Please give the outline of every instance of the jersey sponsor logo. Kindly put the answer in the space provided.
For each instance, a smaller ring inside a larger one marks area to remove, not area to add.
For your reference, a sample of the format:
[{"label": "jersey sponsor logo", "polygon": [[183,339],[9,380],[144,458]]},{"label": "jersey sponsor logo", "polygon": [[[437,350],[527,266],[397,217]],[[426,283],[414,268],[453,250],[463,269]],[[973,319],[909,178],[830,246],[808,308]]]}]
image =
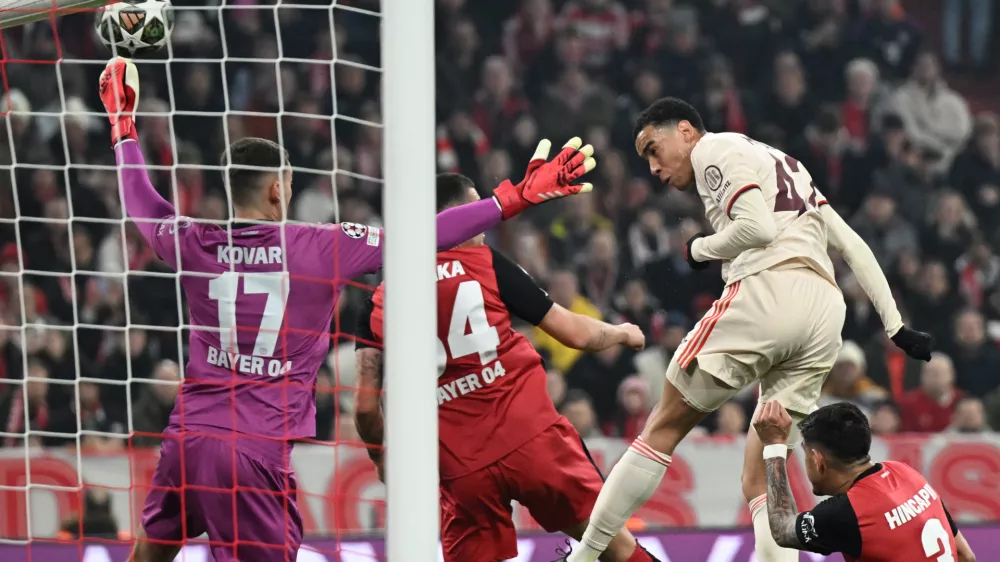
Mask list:
[{"label": "jersey sponsor logo", "polygon": [[800,531],[803,538],[806,543],[809,543],[814,540],[818,539],[818,534],[815,528],[815,519],[813,515],[807,512],[802,515],[800,526]]},{"label": "jersey sponsor logo", "polygon": [[485,366],[480,373],[472,373],[465,376],[456,378],[446,383],[439,385],[437,393],[439,406],[455,398],[462,396],[491,384],[507,374],[500,361],[496,361],[492,366]]},{"label": "jersey sponsor logo", "polygon": [[891,531],[915,518],[925,510],[933,505],[932,501],[938,499],[938,496],[929,483],[924,485],[916,494],[888,512],[884,514]]},{"label": "jersey sponsor logo", "polygon": [[340,223],[344,233],[349,237],[353,239],[360,239],[365,237],[368,231],[368,227],[362,224],[348,222]]},{"label": "jersey sponsor logo", "polygon": [[705,169],[704,176],[706,183],[711,191],[717,191],[722,184],[724,177],[719,167],[711,165]]}]

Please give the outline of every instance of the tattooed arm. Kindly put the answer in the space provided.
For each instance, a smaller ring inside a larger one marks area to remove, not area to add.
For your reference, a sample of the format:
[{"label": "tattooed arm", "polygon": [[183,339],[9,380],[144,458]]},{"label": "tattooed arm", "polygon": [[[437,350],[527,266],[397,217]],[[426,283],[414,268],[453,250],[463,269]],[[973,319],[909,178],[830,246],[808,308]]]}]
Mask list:
[{"label": "tattooed arm", "polygon": [[796,533],[796,522],[798,513],[794,497],[789,485],[785,459],[778,457],[766,459],[765,463],[767,480],[767,502],[768,518],[772,536],[779,546],[800,550],[804,548]]},{"label": "tattooed arm", "polygon": [[368,447],[368,455],[377,463],[381,461],[383,452],[382,446],[384,438],[384,422],[380,399],[382,387],[382,351],[371,347],[356,349],[356,369],[358,385],[358,389],[355,395],[355,420],[358,433],[362,440]]}]

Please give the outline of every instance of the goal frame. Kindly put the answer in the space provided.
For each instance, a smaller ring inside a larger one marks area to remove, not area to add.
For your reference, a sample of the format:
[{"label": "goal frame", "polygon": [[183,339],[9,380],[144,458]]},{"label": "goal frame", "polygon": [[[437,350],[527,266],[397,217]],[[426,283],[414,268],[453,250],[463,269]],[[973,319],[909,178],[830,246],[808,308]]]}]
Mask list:
[{"label": "goal frame", "polygon": [[384,169],[384,214],[386,230],[384,256],[386,307],[385,362],[387,519],[386,524],[387,555],[390,562],[437,562],[439,529],[437,385],[437,347],[435,331],[420,328],[437,317],[436,289],[433,274],[436,253],[435,110],[434,0],[382,0],[382,66]]}]

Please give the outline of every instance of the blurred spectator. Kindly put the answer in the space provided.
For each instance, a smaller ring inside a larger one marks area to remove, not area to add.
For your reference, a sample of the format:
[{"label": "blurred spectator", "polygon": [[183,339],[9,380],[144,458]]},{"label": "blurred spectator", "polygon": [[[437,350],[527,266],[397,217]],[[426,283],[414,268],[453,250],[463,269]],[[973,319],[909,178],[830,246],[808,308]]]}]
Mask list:
[{"label": "blurred spectator", "polygon": [[953,362],[947,355],[935,351],[930,362],[924,365],[921,375],[921,386],[905,394],[899,402],[902,431],[923,433],[944,431],[951,422],[951,418],[956,405],[962,396],[962,392],[955,387],[955,374]]},{"label": "blurred spectator", "polygon": [[88,486],[83,494],[83,502],[82,511],[70,518],[62,524],[61,534],[66,533],[64,539],[99,538],[104,539],[118,539],[118,526],[113,514],[111,496],[106,488]]},{"label": "blurred spectator", "polygon": [[963,151],[955,158],[950,171],[950,180],[956,189],[960,191],[972,206],[987,234],[995,233],[1000,224],[1000,118],[994,113],[983,113],[976,116],[971,141]]},{"label": "blurred spectator", "polygon": [[926,256],[940,260],[945,263],[953,263],[968,247],[972,241],[975,225],[975,217],[967,208],[963,199],[959,194],[951,191],[945,191],[938,194],[937,203],[934,207],[933,214],[928,223],[929,228],[925,230],[922,238],[921,245]]},{"label": "blurred spectator", "polygon": [[316,394],[316,432],[315,439],[321,441],[333,441],[338,439],[336,428],[336,423],[338,416],[337,387],[329,367],[325,365],[321,365],[317,373]]},{"label": "blurred spectator", "polygon": [[940,169],[945,170],[969,137],[972,127],[971,116],[965,100],[947,85],[941,75],[938,60],[935,54],[925,50],[918,55],[909,80],[894,93],[891,109],[903,119],[908,134],[920,148],[933,150],[941,155]]},{"label": "blurred spectator", "polygon": [[614,119],[614,97],[602,83],[594,82],[584,69],[573,67],[566,67],[560,71],[557,81],[547,88],[538,101],[536,116],[541,134],[546,138],[567,140],[592,127],[598,126],[610,128]]},{"label": "blurred spectator", "polygon": [[[50,388],[49,381],[49,373],[44,364],[36,360],[28,363],[26,382],[22,385],[3,384],[5,391],[0,394],[0,419],[4,424],[4,431],[8,434],[25,434],[33,444],[42,442],[38,436],[29,436],[32,431],[53,431],[52,415],[47,402]],[[21,440],[8,435],[3,444],[8,447],[21,446]]]},{"label": "blurred spectator", "polygon": [[628,46],[630,27],[627,13],[622,5],[615,0],[572,0],[566,3],[559,18],[559,26],[577,29],[587,46],[587,54],[584,61],[588,68],[594,70],[602,70],[613,61],[616,55]]},{"label": "blurred spectator", "polygon": [[956,292],[948,271],[943,263],[938,261],[927,261],[923,266],[918,287],[918,293],[911,298],[914,325],[932,334],[938,342],[949,342],[952,338],[952,318],[956,311],[962,308],[963,302]]},{"label": "blurred spectator", "polygon": [[888,393],[884,389],[877,386],[866,376],[865,371],[867,366],[864,352],[857,343],[848,340],[844,341],[834,365],[824,385],[818,405],[822,406],[838,402],[849,402],[858,407],[870,417],[875,403],[888,397]]},{"label": "blurred spectator", "polygon": [[484,61],[483,66],[481,87],[475,96],[475,103],[473,109],[473,118],[476,124],[484,134],[499,143],[506,143],[512,133],[510,127],[517,115],[528,109],[528,101],[516,91],[511,68],[507,60],[499,56],[491,56]]},{"label": "blurred spectator", "polygon": [[567,394],[568,389],[565,378],[561,372],[551,369],[547,371],[547,382],[546,384],[547,392],[557,410],[561,410]]},{"label": "blurred spectator", "polygon": [[768,121],[777,125],[787,139],[795,139],[802,135],[817,109],[816,103],[809,91],[801,61],[793,51],[786,51],[777,55],[773,64],[774,77],[770,92],[770,99],[765,103],[764,116]]},{"label": "blurred spectator", "polygon": [[716,415],[716,428],[713,434],[717,436],[736,437],[741,437],[746,435],[748,424],[747,416],[742,405],[734,401],[728,401],[721,406]]},{"label": "blurred spectator", "polygon": [[712,131],[727,131],[748,134],[751,121],[757,117],[757,107],[756,100],[751,93],[741,90],[738,86],[729,61],[721,56],[715,56],[708,62],[703,95],[694,98],[693,103],[698,107],[707,130]]},{"label": "blurred spectator", "polygon": [[959,68],[962,63],[962,38],[967,35],[963,32],[966,12],[968,16],[968,49],[973,69],[981,73],[985,71],[990,61],[989,57],[994,21],[994,12],[995,2],[991,0],[945,0],[943,4],[942,33],[944,57],[948,65]]},{"label": "blurred spectator", "polygon": [[151,379],[152,383],[143,385],[143,391],[133,406],[133,428],[135,432],[132,442],[134,446],[153,446],[159,444],[161,440],[158,435],[167,427],[170,415],[177,397],[180,381],[180,372],[177,363],[169,359],[160,361],[152,373]]},{"label": "blurred spectator", "polygon": [[603,424],[603,434],[612,437],[618,437],[630,442],[635,440],[641,433],[651,410],[652,399],[650,386],[645,380],[635,374],[624,379],[618,387],[617,393],[618,403],[618,409],[609,421]]},{"label": "blurred spectator", "polygon": [[657,208],[646,208],[641,211],[636,222],[631,225],[628,231],[626,243],[629,251],[630,267],[634,269],[641,269],[649,263],[665,258],[671,252],[670,239],[670,234],[665,225],[662,214]]},{"label": "blurred spectator", "polygon": [[580,197],[573,197],[566,201],[565,214],[559,217],[552,223],[550,231],[552,253],[557,262],[568,266],[582,264],[585,260],[585,253],[593,235],[599,231],[613,231],[613,225],[609,220],[597,213],[594,207],[595,203],[593,194]]},{"label": "blurred spectator", "polygon": [[955,406],[951,424],[948,429],[948,432],[968,434],[983,433],[991,431],[991,429],[987,422],[985,410],[982,400],[976,397],[966,396],[959,400]]},{"label": "blurred spectator", "polygon": [[870,59],[858,58],[851,61],[846,67],[845,71],[847,95],[841,107],[841,119],[852,142],[858,148],[864,148],[868,143],[874,124],[879,122],[882,117],[886,93],[880,83],[880,77],[878,67]]},{"label": "blurred spectator", "polygon": [[612,230],[601,230],[594,233],[590,240],[587,254],[579,273],[584,295],[600,310],[609,310],[614,296],[619,290],[624,277],[624,272],[619,259],[619,248]]},{"label": "blurred spectator", "polygon": [[569,388],[582,390],[592,397],[592,406],[598,418],[602,423],[611,419],[617,408],[616,402],[617,390],[622,381],[636,371],[633,362],[634,353],[621,346],[613,346],[597,353],[584,355],[575,362],[570,370],[565,373]]},{"label": "blurred spectator", "polygon": [[873,0],[867,13],[854,32],[854,40],[859,46],[861,54],[877,62],[885,75],[894,80],[901,79],[907,75],[922,44],[922,36],[916,24],[907,17],[898,0]]},{"label": "blurred spectator", "polygon": [[577,431],[581,437],[585,439],[601,435],[597,425],[597,420],[590,397],[586,392],[574,389],[568,392],[565,400],[563,401],[560,413],[565,416]]},{"label": "blurred spectator", "polygon": [[519,10],[516,15],[505,22],[503,28],[503,53],[510,63],[516,67],[522,69],[530,66],[536,56],[542,51],[552,38],[555,28],[555,18],[550,0],[521,0]]},{"label": "blurred spectator", "polygon": [[900,431],[901,425],[901,421],[898,408],[891,402],[882,402],[874,407],[874,410],[870,417],[870,425],[874,435],[883,436],[887,436],[896,434]]},{"label": "blurred spectator", "polygon": [[654,321],[649,332],[646,332],[647,336],[647,348],[637,354],[634,359],[634,364],[637,370],[650,386],[652,395],[657,399],[662,393],[665,382],[665,373],[670,360],[690,328],[690,322],[685,315],[677,311],[671,311],[662,316],[662,324],[659,315],[654,316]]},{"label": "blurred spectator", "polygon": [[871,249],[883,269],[889,269],[902,252],[918,249],[918,237],[913,227],[897,213],[897,204],[890,194],[881,189],[869,194],[864,203],[863,209],[851,221],[851,225]]},{"label": "blurred spectator", "polygon": [[[585,315],[602,320],[603,315],[596,306],[579,293],[579,281],[573,272],[566,270],[560,270],[552,273],[550,279],[549,294],[553,301],[574,313]],[[537,327],[534,332],[536,347],[549,353],[551,357],[553,367],[566,374],[581,356],[580,351],[566,347]]]},{"label": "blurred spectator", "polygon": [[985,322],[981,313],[972,309],[967,309],[958,314],[954,322],[954,337],[951,347],[951,352],[955,367],[960,375],[957,381],[957,386],[966,392],[976,396],[983,396],[1000,385],[1000,352],[993,341],[986,340]]}]

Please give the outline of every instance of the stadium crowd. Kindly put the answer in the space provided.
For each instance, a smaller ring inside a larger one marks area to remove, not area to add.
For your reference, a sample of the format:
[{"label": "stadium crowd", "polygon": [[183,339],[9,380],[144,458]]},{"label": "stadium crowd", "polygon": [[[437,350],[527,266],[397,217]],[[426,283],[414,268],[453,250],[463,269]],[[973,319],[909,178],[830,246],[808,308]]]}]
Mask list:
[{"label": "stadium crowd", "polygon": [[[554,300],[575,312],[639,324],[648,336],[648,348],[636,354],[621,348],[584,356],[524,326],[548,361],[550,396],[583,435],[635,437],[660,390],[669,356],[723,288],[718,268],[693,273],[682,258],[683,243],[706,226],[697,196],[657,184],[634,153],[632,125],[637,113],[660,96],[675,95],[696,103],[710,130],[740,131],[788,152],[807,166],[816,184],[873,249],[896,293],[907,323],[935,335],[940,352],[926,365],[908,359],[890,343],[872,306],[844,263],[837,264],[848,309],[842,352],[825,388],[823,401],[851,400],[870,414],[875,432],[981,432],[1000,427],[1000,125],[996,113],[971,114],[964,99],[945,82],[937,54],[923,49],[922,32],[896,0],[719,0],[705,3],[662,0],[523,0],[516,2],[437,1],[437,167],[474,178],[485,196],[501,179],[519,174],[540,136],[559,142],[578,134],[598,148],[595,193],[540,207],[489,237],[546,288]],[[7,91],[0,180],[0,446],[17,446],[28,428],[31,440],[50,446],[71,443],[81,428],[87,445],[114,450],[127,444],[98,433],[126,433],[130,416],[136,444],[154,444],[176,397],[187,337],[178,285],[132,227],[121,228],[117,183],[95,85],[107,53],[91,33],[90,14],[77,14],[34,24],[4,32]],[[289,9],[244,0],[224,10],[182,10],[205,2],[173,0],[178,9],[171,56],[141,60],[143,101],[137,128],[156,186],[185,216],[225,221],[229,204],[215,163],[225,144],[247,134],[278,139],[287,147],[296,170],[292,208],[294,219],[380,224],[379,29],[377,0],[342,1],[331,10],[327,1],[299,0]],[[336,346],[320,379],[318,440],[349,439],[353,347],[350,333],[364,290],[349,286],[331,330]],[[705,421],[704,433],[744,434],[754,402],[752,390]],[[984,67],[991,27],[978,24],[971,32],[973,62]],[[957,63],[957,35],[945,30],[949,62]]]}]

